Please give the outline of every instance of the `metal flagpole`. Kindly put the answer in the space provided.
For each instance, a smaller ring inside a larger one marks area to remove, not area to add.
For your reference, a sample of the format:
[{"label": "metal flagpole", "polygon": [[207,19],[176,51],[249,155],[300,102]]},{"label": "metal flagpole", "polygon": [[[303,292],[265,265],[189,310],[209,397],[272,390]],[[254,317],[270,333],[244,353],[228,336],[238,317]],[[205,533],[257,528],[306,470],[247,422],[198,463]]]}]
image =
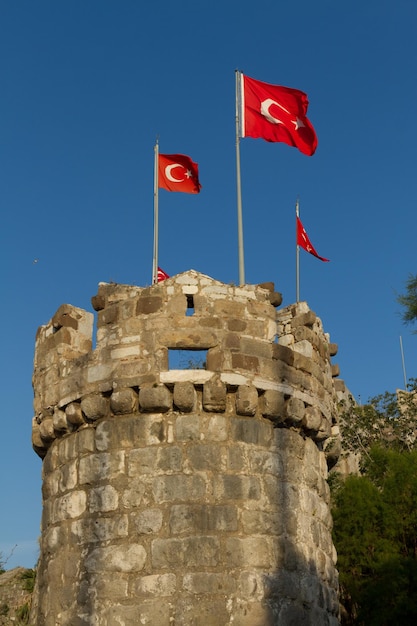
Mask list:
[{"label": "metal flagpole", "polygon": [[400,335],[400,345],[402,361],[403,374],[404,378],[404,389],[407,390],[407,381],[405,365],[404,354],[402,341],[402,337]]},{"label": "metal flagpole", "polygon": [[158,281],[157,273],[158,274],[158,204],[158,177],[159,155],[159,151],[158,138],[154,148],[154,229],[153,252],[152,280],[152,284],[156,284]]},{"label": "metal flagpole", "polygon": [[239,269],[239,284],[241,285],[245,284],[244,254],[243,233],[242,203],[241,194],[240,154],[240,126],[239,103],[240,105],[242,95],[241,90],[241,73],[237,70],[235,71],[236,79],[236,157],[237,179],[237,207],[238,229],[238,247]]},{"label": "metal flagpole", "polygon": [[[298,233],[298,222],[296,218],[296,303],[297,302],[298,303],[300,299],[300,294],[299,273],[299,256]],[[299,199],[297,198],[295,207],[296,209],[296,217],[297,219],[299,216]]]}]

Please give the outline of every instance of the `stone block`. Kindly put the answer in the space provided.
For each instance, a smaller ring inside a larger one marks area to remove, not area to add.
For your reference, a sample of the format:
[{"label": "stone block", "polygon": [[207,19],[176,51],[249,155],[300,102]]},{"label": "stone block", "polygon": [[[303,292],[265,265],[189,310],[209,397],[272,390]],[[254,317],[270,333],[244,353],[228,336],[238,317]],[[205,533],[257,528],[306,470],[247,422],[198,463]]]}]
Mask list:
[{"label": "stone block", "polygon": [[158,569],[164,569],[168,568],[175,572],[179,567],[196,568],[215,567],[219,565],[221,557],[220,550],[220,543],[218,538],[213,536],[197,536],[195,537],[154,539],[151,544],[151,555],[153,568]]},{"label": "stone block", "polygon": [[157,386],[150,386],[142,387],[139,392],[139,403],[141,411],[148,412],[163,413],[169,411],[172,407],[172,396],[168,389],[165,385],[159,385]]},{"label": "stone block", "polygon": [[91,513],[100,512],[108,512],[117,510],[119,498],[117,490],[111,485],[106,485],[91,489],[89,496],[89,509]]},{"label": "stone block", "polygon": [[272,424],[268,421],[259,419],[247,418],[239,418],[233,419],[230,424],[231,438],[235,441],[250,444],[254,444],[266,447],[269,447],[272,437]]},{"label": "stone block", "polygon": [[58,523],[70,519],[74,519],[82,515],[87,510],[87,497],[85,491],[79,490],[77,491],[73,491],[55,500],[53,504],[52,517],[52,523]]},{"label": "stone block", "polygon": [[158,312],[162,308],[163,304],[163,299],[159,296],[149,296],[143,295],[139,297],[137,304],[136,311],[136,315],[146,315]]},{"label": "stone block", "polygon": [[126,388],[113,391],[110,400],[110,407],[112,412],[116,415],[120,415],[132,413],[136,412],[138,408],[138,394],[131,388]]},{"label": "stone block", "polygon": [[81,404],[78,402],[72,402],[65,407],[65,411],[66,417],[68,422],[74,426],[79,426],[85,423],[83,413],[81,408]]},{"label": "stone block", "polygon": [[236,413],[239,415],[251,416],[255,415],[258,405],[258,394],[257,390],[254,386],[248,385],[240,385],[237,390],[236,397]]},{"label": "stone block", "polygon": [[54,429],[59,435],[70,432],[72,429],[70,424],[69,426],[67,419],[65,411],[63,411],[55,407],[53,417],[53,421]]},{"label": "stone block", "polygon": [[218,442],[227,440],[228,434],[228,427],[229,419],[222,415],[213,415],[208,418],[206,422],[206,429],[204,435],[207,440],[214,441]]},{"label": "stone block", "polygon": [[171,506],[169,521],[169,529],[172,534],[186,534],[191,535],[204,533],[223,532],[235,532],[238,527],[238,519],[237,506],[231,505],[180,504]]},{"label": "stone block", "polygon": [[161,530],[163,521],[163,515],[161,509],[153,508],[149,508],[145,510],[138,513],[133,514],[132,518],[135,530],[139,535],[143,535],[156,534]]},{"label": "stone block", "polygon": [[39,433],[43,441],[47,443],[52,441],[56,438],[56,434],[54,428],[53,418],[46,418],[48,419],[43,419],[39,425]]},{"label": "stone block", "polygon": [[208,594],[213,595],[220,594],[231,594],[236,592],[237,588],[237,582],[233,577],[226,573],[197,572],[186,574],[183,578],[183,589],[192,594],[204,595]]},{"label": "stone block", "polygon": [[187,450],[188,466],[195,471],[217,471],[221,467],[222,461],[221,450],[217,444],[209,443],[199,443],[197,444],[188,446]]},{"label": "stone block", "polygon": [[318,431],[320,427],[322,419],[322,414],[319,408],[314,406],[308,406],[305,410],[304,416],[302,422],[303,427],[307,430],[312,431]]},{"label": "stone block", "polygon": [[[136,596],[161,598],[166,597],[173,596],[177,590],[177,576],[173,572],[168,574],[161,574],[142,576],[135,581],[134,590],[134,595]],[[162,622],[151,622],[149,623],[162,624]]]},{"label": "stone block", "polygon": [[286,401],[285,408],[285,415],[288,420],[293,423],[298,423],[302,421],[304,417],[305,413],[305,407],[304,402],[300,399],[293,396]]},{"label": "stone block", "polygon": [[184,381],[175,383],[174,387],[173,398],[174,406],[180,411],[184,412],[188,412],[192,411],[196,403],[197,397],[196,392],[194,386],[191,382]]},{"label": "stone block", "polygon": [[164,502],[183,501],[188,501],[190,498],[195,499],[204,498],[206,495],[206,484],[203,478],[199,475],[194,475],[175,474],[155,477],[153,481],[153,487],[154,501],[160,503]]},{"label": "stone block", "polygon": [[138,507],[142,505],[145,499],[145,495],[146,485],[142,478],[135,478],[129,481],[129,488],[123,491],[122,498],[122,505],[127,509],[134,507]]},{"label": "stone block", "polygon": [[257,373],[259,369],[259,361],[258,357],[254,356],[247,355],[240,353],[232,353],[232,369],[244,370],[250,372]]},{"label": "stone block", "polygon": [[216,412],[220,413],[225,411],[226,407],[226,385],[216,376],[204,384],[202,402],[204,410],[210,412]]},{"label": "stone block", "polygon": [[77,520],[71,523],[71,527],[72,540],[75,540],[77,544],[91,544],[125,538],[128,536],[128,519],[127,515],[121,515],[117,516],[113,515],[112,517],[95,516]]},{"label": "stone block", "polygon": [[227,326],[229,331],[240,333],[244,331],[246,329],[247,325],[247,321],[243,319],[236,318],[232,318],[227,321]]},{"label": "stone block", "polygon": [[178,441],[197,440],[201,439],[200,415],[182,415],[177,417],[175,424],[175,436]]},{"label": "stone block", "polygon": [[285,412],[285,396],[283,392],[277,390],[267,389],[262,395],[260,399],[261,409],[262,415],[267,418],[279,423],[285,420],[286,415]]},{"label": "stone block", "polygon": [[85,562],[85,567],[88,572],[94,572],[98,573],[109,572],[138,572],[142,570],[146,562],[147,558],[146,549],[140,544],[131,543],[124,545],[115,545],[107,547],[99,547],[92,550],[87,556]]},{"label": "stone block", "polygon": [[79,481],[80,485],[84,485],[93,484],[100,481],[112,481],[124,474],[125,462],[125,452],[122,450],[119,451],[90,454],[79,459]]},{"label": "stone block", "polygon": [[229,566],[233,567],[258,568],[258,567],[269,568],[273,566],[272,559],[271,547],[266,537],[257,536],[244,538],[234,537],[227,538],[225,542],[226,556]]},{"label": "stone block", "polygon": [[95,421],[102,418],[107,416],[109,412],[109,399],[105,397],[99,393],[92,393],[82,398],[81,403],[81,408],[83,413],[88,420]]},{"label": "stone block", "polygon": [[261,496],[261,491],[260,482],[258,478],[254,476],[250,476],[227,474],[215,476],[214,483],[214,493],[216,497],[221,500],[259,500]]}]

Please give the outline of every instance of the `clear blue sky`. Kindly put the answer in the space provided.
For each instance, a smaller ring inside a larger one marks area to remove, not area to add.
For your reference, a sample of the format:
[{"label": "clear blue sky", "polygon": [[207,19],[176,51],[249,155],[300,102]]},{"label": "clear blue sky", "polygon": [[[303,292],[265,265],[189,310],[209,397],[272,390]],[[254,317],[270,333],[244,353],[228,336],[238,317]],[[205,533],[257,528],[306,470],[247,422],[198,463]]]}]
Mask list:
[{"label": "clear blue sky", "polygon": [[192,268],[224,282],[238,281],[234,110],[235,68],[258,80],[302,89],[310,98],[309,117],[320,139],[316,154],[311,158],[286,145],[244,138],[241,146],[246,283],[274,281],[286,305],[295,301],[295,199],[300,196],[300,217],[317,252],[332,261],[325,264],[301,250],[301,297],[319,315],[340,353],[334,358],[348,387],[361,402],[382,392],[404,386],[399,337],[403,341],[407,378],[416,377],[415,356],[417,337],[402,324],[396,294],[402,291],[409,273],[416,273],[417,7],[415,0],[301,0],[294,2],[231,0],[163,0],[153,3],[136,0],[0,0],[1,101],[0,110],[1,294],[2,348],[0,366],[2,421],[0,548],[5,556],[18,544],[7,566],[34,566],[41,511],[41,461],[31,449],[32,388],[31,380],[36,327],[47,322],[61,304],[68,303],[92,310],[90,302],[100,280],[147,286],[151,282],[153,215],[153,146],[158,135],[161,153],[185,153],[198,162],[203,189],[198,196],[160,191],[160,264],[170,276]]}]

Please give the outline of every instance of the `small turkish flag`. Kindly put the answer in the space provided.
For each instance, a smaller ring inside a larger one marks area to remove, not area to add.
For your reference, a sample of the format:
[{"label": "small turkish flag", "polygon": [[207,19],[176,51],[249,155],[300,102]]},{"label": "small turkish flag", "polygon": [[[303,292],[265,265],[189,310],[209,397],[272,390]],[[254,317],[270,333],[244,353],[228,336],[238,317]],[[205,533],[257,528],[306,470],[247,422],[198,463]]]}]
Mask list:
[{"label": "small turkish flag", "polygon": [[319,259],[325,262],[329,262],[329,259],[319,256],[315,249],[311,243],[309,238],[298,216],[296,218],[296,228],[297,232],[296,239],[297,244],[305,250]]},{"label": "small turkish flag", "polygon": [[159,154],[158,186],[169,191],[191,193],[199,193],[201,188],[198,175],[198,164],[192,161],[190,157],[180,154],[167,155],[163,154]]},{"label": "small turkish flag", "polygon": [[283,142],[291,146],[296,147],[304,154],[311,157],[317,148],[318,140],[314,129],[307,117],[308,101],[307,95],[302,91],[287,87],[268,84],[248,77],[241,74],[242,84],[241,82],[242,110],[241,116],[242,124],[242,137],[262,138],[269,142]]},{"label": "small turkish flag", "polygon": [[158,283],[163,281],[164,280],[169,278],[169,275],[165,272],[159,267],[158,266],[157,273],[157,281]]}]

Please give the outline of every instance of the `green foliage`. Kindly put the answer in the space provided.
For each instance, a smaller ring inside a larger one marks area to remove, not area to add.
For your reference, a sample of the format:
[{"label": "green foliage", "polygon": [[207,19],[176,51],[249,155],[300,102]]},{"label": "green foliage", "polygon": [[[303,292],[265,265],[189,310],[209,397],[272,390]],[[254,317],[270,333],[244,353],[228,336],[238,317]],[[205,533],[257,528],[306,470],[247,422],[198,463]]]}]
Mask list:
[{"label": "green foliage", "polygon": [[20,607],[16,610],[16,616],[21,624],[27,624],[29,620],[30,612],[30,608],[29,603],[25,603]]},{"label": "green foliage", "polygon": [[417,319],[417,274],[415,275],[410,274],[406,283],[406,293],[402,295],[397,296],[397,302],[402,306],[404,310],[402,314],[402,318],[403,322],[407,324],[415,322]]},{"label": "green foliage", "polygon": [[351,405],[347,408],[341,406],[340,425],[343,442],[343,447],[346,452],[361,453],[365,459],[371,446],[377,445],[400,450],[411,450],[416,443],[417,423],[417,381],[412,379],[409,384],[407,390],[396,393],[384,393],[370,400],[369,404],[363,405]]},{"label": "green foliage", "polygon": [[27,569],[22,573],[21,577],[23,584],[23,589],[28,592],[33,593],[36,577],[36,571],[33,569]]},{"label": "green foliage", "polygon": [[346,611],[344,624],[366,626],[392,626],[416,623],[417,613],[417,450],[403,451],[374,446],[369,451],[363,466],[363,475],[349,477],[333,491],[334,542],[337,550],[342,602]]},{"label": "green foliage", "polygon": [[6,616],[8,615],[10,610],[9,606],[5,603],[1,605],[0,606],[0,616]]}]

